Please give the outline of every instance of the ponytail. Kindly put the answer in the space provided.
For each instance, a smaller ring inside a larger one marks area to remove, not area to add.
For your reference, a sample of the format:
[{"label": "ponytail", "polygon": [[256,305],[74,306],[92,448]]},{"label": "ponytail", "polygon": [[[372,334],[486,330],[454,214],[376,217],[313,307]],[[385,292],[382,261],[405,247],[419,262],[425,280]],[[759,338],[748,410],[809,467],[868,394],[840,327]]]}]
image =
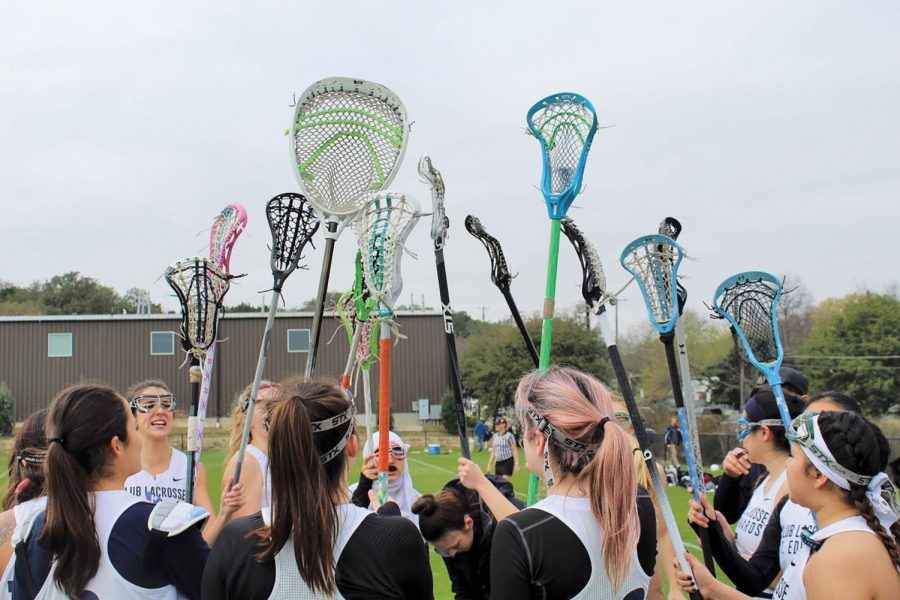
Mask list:
[{"label": "ponytail", "polygon": [[[229,438],[229,451],[225,460],[226,464],[240,449],[247,412],[249,404],[249,396],[252,390],[252,384],[245,387],[236,397],[234,406],[232,412],[232,429]],[[276,387],[275,383],[268,380],[262,380],[260,384],[260,391],[267,388]],[[252,431],[248,442],[252,442]]]},{"label": "ponytail", "polygon": [[7,470],[8,476],[7,492],[2,505],[2,510],[8,510],[21,503],[43,495],[45,482],[44,463],[47,451],[47,441],[45,431],[48,409],[42,409],[26,418],[17,434],[9,457]]},{"label": "ponytail", "polygon": [[256,557],[259,562],[271,561],[292,537],[296,562],[300,575],[314,593],[335,594],[337,590],[333,549],[338,534],[337,507],[346,485],[347,455],[343,448],[353,431],[352,418],[345,424],[314,433],[312,424],[346,413],[353,406],[338,386],[320,381],[305,382],[299,380],[286,383],[276,403],[269,401],[269,463],[272,481],[272,516],[270,525],[257,530],[260,551]]},{"label": "ponytail", "polygon": [[[619,589],[624,582],[630,569],[639,534],[639,522],[636,503],[637,491],[636,475],[632,463],[632,447],[628,435],[612,421],[613,411],[610,393],[604,385],[589,375],[571,367],[552,367],[546,373],[532,372],[520,381],[516,394],[516,408],[527,435],[532,435],[538,426],[529,412],[537,414],[564,437],[574,441],[575,445],[559,443],[559,437],[548,436],[549,454],[555,464],[556,476],[572,475],[584,481],[589,494],[592,511],[604,533],[603,550],[604,565],[614,589]],[[590,452],[576,450],[576,446],[596,449]]]},{"label": "ponytail", "polygon": [[95,525],[94,502],[90,493],[97,480],[109,475],[112,457],[111,440],[115,437],[126,444],[128,436],[128,409],[123,399],[111,388],[101,385],[77,385],[63,390],[51,403],[47,420],[47,436],[49,444],[46,459],[46,479],[47,505],[45,522],[39,541],[56,561],[55,582],[69,598],[81,598],[86,585],[97,573],[101,556],[101,549]]}]

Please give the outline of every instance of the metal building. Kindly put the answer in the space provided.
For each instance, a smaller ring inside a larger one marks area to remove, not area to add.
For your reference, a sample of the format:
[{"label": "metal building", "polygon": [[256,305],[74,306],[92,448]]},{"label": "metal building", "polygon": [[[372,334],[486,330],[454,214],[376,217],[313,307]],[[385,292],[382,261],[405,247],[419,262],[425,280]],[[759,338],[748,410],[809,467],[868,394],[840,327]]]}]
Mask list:
[{"label": "metal building", "polygon": [[[138,315],[42,316],[0,317],[0,381],[6,381],[16,401],[16,417],[19,421],[35,410],[47,406],[57,392],[73,382],[98,381],[109,383],[124,393],[127,386],[142,379],[161,378],[171,386],[178,400],[178,412],[183,415],[190,399],[188,371],[179,335],[180,314],[143,314]],[[412,412],[412,403],[424,397],[437,404],[448,385],[450,374],[441,313],[434,311],[397,312],[396,318],[400,334],[406,337],[392,347],[392,412]],[[225,314],[220,329],[207,417],[228,416],[235,397],[254,376],[266,315],[253,313]],[[313,316],[311,312],[282,312],[277,314],[264,376],[276,380],[304,373]],[[325,317],[315,376],[339,379],[347,360],[348,340],[337,320]],[[372,367],[372,391],[378,395],[378,363]]]}]

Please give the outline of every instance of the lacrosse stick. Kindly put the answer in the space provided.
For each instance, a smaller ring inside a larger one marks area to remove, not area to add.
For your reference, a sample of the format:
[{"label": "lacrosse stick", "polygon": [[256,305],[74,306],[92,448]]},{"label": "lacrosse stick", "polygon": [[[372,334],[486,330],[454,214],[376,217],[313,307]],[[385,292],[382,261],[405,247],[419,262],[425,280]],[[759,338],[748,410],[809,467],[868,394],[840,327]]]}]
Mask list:
[{"label": "lacrosse stick", "polygon": [[237,456],[233,480],[234,484],[238,483],[249,438],[253,415],[264,370],[277,308],[282,288],[287,278],[297,267],[305,245],[310,242],[319,226],[319,221],[312,207],[301,194],[285,193],[272,198],[266,205],[266,214],[272,237],[270,264],[273,277],[272,295],[260,349],[256,370],[248,401],[240,448]]},{"label": "lacrosse stick", "polygon": [[[659,507],[669,531],[676,556],[682,569],[691,574],[689,563],[684,559],[685,548],[667,494],[666,487],[659,474],[653,454],[651,443],[635,400],[631,386],[615,341],[606,311],[606,304],[614,304],[616,297],[606,291],[606,278],[598,255],[593,245],[576,226],[572,219],[564,218],[561,224],[563,232],[575,248],[583,272],[582,293],[585,301],[597,315],[602,336],[607,348],[620,391],[626,404],[638,444],[650,476]],[[699,594],[691,594],[692,598],[700,599]]]},{"label": "lacrosse stick", "polygon": [[[234,244],[246,227],[247,219],[246,211],[241,204],[231,204],[221,211],[214,221],[210,234],[209,249],[209,259],[220,271],[226,275],[230,274],[230,259]],[[199,421],[196,450],[194,455],[193,476],[196,477],[200,462],[207,409],[215,357],[216,341],[212,342],[207,352],[203,368],[198,409],[198,415]]]},{"label": "lacrosse stick", "polygon": [[782,388],[779,371],[783,357],[783,349],[779,338],[776,309],[782,293],[782,282],[767,272],[750,271],[737,274],[723,281],[716,290],[713,301],[714,316],[728,320],[741,342],[748,360],[762,372],[773,391],[786,430],[790,427],[791,420]]},{"label": "lacrosse stick", "polygon": [[388,88],[375,83],[346,78],[330,78],[315,83],[304,92],[296,105],[290,133],[290,153],[295,175],[303,192],[325,226],[325,250],[317,297],[305,374],[308,381],[315,371],[325,300],[335,243],[344,228],[366,203],[368,193],[380,191],[388,185],[398,170],[406,148],[409,128],[405,107],[398,97]]},{"label": "lacrosse stick", "polygon": [[[597,116],[593,106],[587,99],[577,94],[561,93],[550,96],[536,103],[527,113],[526,120],[530,131],[541,144],[543,171],[541,188],[550,218],[550,238],[543,317],[539,368],[543,370],[549,369],[550,364],[560,231],[560,219],[564,218],[569,207],[580,192],[584,168],[593,137],[597,129]],[[529,480],[528,505],[537,500],[538,478],[532,474]]]},{"label": "lacrosse stick", "polygon": [[539,358],[538,353],[520,315],[510,289],[510,284],[513,277],[510,273],[499,241],[488,233],[476,217],[470,215],[465,218],[465,226],[468,232],[485,246],[491,262],[491,279],[501,292],[506,300],[512,316],[522,336],[535,367],[539,366]]},{"label": "lacrosse stick", "polygon": [[387,485],[389,450],[391,343],[392,309],[402,290],[402,280],[400,274],[400,261],[405,240],[418,219],[419,207],[415,200],[401,193],[384,191],[372,194],[368,202],[352,225],[356,233],[363,259],[362,264],[365,283],[370,295],[378,304],[377,316],[380,327],[379,336],[379,422],[378,483],[377,490],[379,501],[383,503],[387,496]]},{"label": "lacrosse stick", "polygon": [[[671,239],[662,235],[654,234],[639,238],[627,246],[621,256],[621,264],[635,279],[643,296],[650,321],[659,333],[660,340],[664,345],[680,429],[686,448],[686,455],[692,486],[695,491],[695,496],[699,501],[699,491],[702,481],[694,463],[691,445],[693,439],[687,423],[682,383],[674,347],[675,327],[679,312],[679,308],[676,285],[678,268],[683,256],[681,248]],[[712,572],[714,565],[707,533],[704,529],[700,533],[706,565]]]},{"label": "lacrosse stick", "polygon": [[215,342],[222,302],[229,286],[229,276],[222,273],[207,259],[189,257],[168,267],[165,272],[165,278],[178,297],[182,310],[181,328],[183,347],[190,356],[189,376],[191,387],[191,399],[188,417],[187,448],[190,454],[186,471],[186,502],[191,503],[193,499],[195,454],[198,446],[198,407],[202,375],[200,365],[205,360],[207,350]]},{"label": "lacrosse stick", "polygon": [[462,391],[462,386],[455,337],[443,248],[449,234],[449,219],[444,212],[444,199],[445,187],[441,173],[433,166],[430,157],[424,155],[419,162],[418,170],[420,175],[431,187],[433,210],[431,236],[433,241],[446,340],[451,370],[451,387],[454,398],[457,424],[462,456],[468,459],[471,457],[466,430],[466,419]]},{"label": "lacrosse stick", "polygon": [[[699,433],[694,405],[695,397],[687,351],[685,327],[683,313],[687,298],[687,289],[677,280],[677,267],[673,277],[676,287],[678,310],[674,330],[675,338],[678,348],[678,368],[680,375],[682,405],[676,407],[679,426],[684,442],[686,459],[694,500],[700,505],[700,494],[706,496],[703,464],[701,455]],[[672,217],[667,217],[660,223],[659,233],[673,240],[677,238],[682,229],[680,222]],[[715,574],[715,565],[711,550],[705,543],[703,547],[705,565],[711,572]],[[657,248],[666,258],[670,255],[665,246],[658,246]],[[700,535],[704,542],[709,536],[705,529]]]}]

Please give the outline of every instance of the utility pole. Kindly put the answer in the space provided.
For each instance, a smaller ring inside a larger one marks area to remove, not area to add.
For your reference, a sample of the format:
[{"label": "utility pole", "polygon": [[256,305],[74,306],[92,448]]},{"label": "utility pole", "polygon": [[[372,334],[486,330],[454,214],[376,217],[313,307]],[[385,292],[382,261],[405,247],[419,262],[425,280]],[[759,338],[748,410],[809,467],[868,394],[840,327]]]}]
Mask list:
[{"label": "utility pole", "polygon": [[482,319],[480,320],[484,321],[486,320],[485,317],[485,310],[490,307],[484,306],[480,306],[482,313]]}]

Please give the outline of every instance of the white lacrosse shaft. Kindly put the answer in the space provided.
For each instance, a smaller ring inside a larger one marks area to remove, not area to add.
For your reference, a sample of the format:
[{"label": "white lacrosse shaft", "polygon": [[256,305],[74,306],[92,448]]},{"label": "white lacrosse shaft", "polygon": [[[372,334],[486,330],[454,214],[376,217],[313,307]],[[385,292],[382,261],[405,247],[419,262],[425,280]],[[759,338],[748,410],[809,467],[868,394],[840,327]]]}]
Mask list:
[{"label": "white lacrosse shaft", "polygon": [[197,423],[196,446],[194,455],[193,470],[195,480],[197,475],[200,463],[206,416],[215,356],[216,343],[214,342],[207,351],[206,358],[202,366],[202,375],[197,416]]},{"label": "white lacrosse shaft", "polygon": [[695,491],[695,500],[699,501],[698,493],[705,493],[705,483],[703,479],[703,467],[699,436],[699,430],[694,403],[695,403],[695,394],[692,382],[687,350],[685,328],[682,317],[676,321],[675,330],[681,384],[684,401],[685,425],[690,436],[690,449],[695,467],[700,479],[701,489]]},{"label": "white lacrosse shaft", "polygon": [[350,350],[348,354],[348,359],[341,380],[341,385],[344,389],[351,390],[351,374],[355,363],[356,351],[362,332],[362,323],[358,321],[354,328],[354,333],[350,345]]},{"label": "white lacrosse shaft", "polygon": [[374,449],[374,443],[372,419],[372,401],[371,386],[370,369],[361,367],[363,384],[363,391],[366,414],[365,422],[366,432],[366,441],[363,448],[368,447],[373,453]]},{"label": "white lacrosse shaft", "polygon": [[598,319],[601,334],[609,352],[612,365],[614,369],[621,393],[625,401],[643,457],[648,469],[657,499],[658,505],[663,517],[672,542],[680,569],[693,578],[693,573],[689,564],[685,558],[685,547],[671,506],[667,494],[667,490],[659,474],[646,431],[631,388],[604,308],[600,308]]},{"label": "white lacrosse shaft", "polygon": [[265,365],[277,308],[279,297],[278,291],[273,291],[270,307],[266,322],[264,334],[260,349],[257,366],[249,398],[240,448],[237,455],[236,464],[233,479],[233,485],[239,483],[241,471],[249,439],[253,415]]}]

